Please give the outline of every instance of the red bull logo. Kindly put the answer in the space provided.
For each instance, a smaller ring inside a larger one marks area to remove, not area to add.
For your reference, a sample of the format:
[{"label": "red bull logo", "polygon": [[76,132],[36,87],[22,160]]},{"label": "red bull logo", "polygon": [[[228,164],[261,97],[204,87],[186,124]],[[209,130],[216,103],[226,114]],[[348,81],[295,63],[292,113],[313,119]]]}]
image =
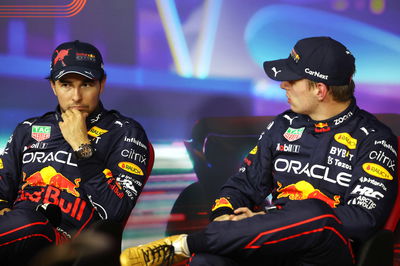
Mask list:
[{"label": "red bull logo", "polygon": [[291,200],[299,200],[310,199],[312,198],[321,200],[325,202],[334,209],[340,202],[340,195],[335,195],[333,199],[330,198],[318,189],[315,189],[312,184],[311,184],[303,180],[293,184],[282,187],[282,185],[278,180],[278,187],[277,192],[280,194],[276,197],[279,198],[287,197]]},{"label": "red bull logo", "polygon": [[321,122],[314,124],[315,127],[320,128],[328,127],[329,126],[328,123],[324,123]]},{"label": "red bull logo", "polygon": [[104,169],[103,171],[103,175],[104,174],[106,178],[112,178],[113,176],[112,172],[110,172],[112,171],[108,169]]},{"label": "red bull logo", "polygon": [[26,191],[22,190],[19,191],[19,195],[16,201],[27,201],[38,202],[41,200],[45,203],[49,203],[54,204],[59,206],[62,212],[66,214],[79,221],[83,216],[86,209],[87,203],[82,199],[78,197],[72,202],[65,199],[61,196],[61,190],[52,186],[49,186],[45,189],[44,187],[37,191],[30,193]]},{"label": "red bull logo", "polygon": [[227,207],[233,210],[233,208],[231,204],[227,198],[223,197],[221,198],[220,198],[216,200],[215,199],[215,203],[213,207],[212,206],[212,211],[213,211],[219,208],[223,207]]},{"label": "red bull logo", "polygon": [[121,193],[122,188],[119,182],[115,180],[111,171],[112,170],[106,169],[104,169],[103,173],[108,180],[107,179],[107,184],[108,182],[110,188],[112,189],[114,193],[116,193],[118,197],[122,198],[123,197],[123,193]]},{"label": "red bull logo", "polygon": [[329,123],[324,123],[320,122],[313,125],[315,126],[314,131],[318,133],[323,132],[327,132],[331,130],[331,129],[328,124]]},{"label": "red bull logo", "polygon": [[64,58],[69,55],[69,50],[71,49],[63,49],[59,51],[58,50],[54,51],[57,52],[57,56],[54,59],[53,63],[54,67],[58,62],[61,62],[63,66],[67,66],[66,65],[64,62]]},{"label": "red bull logo", "polygon": [[71,194],[76,197],[80,197],[80,193],[75,189],[79,187],[80,180],[82,179],[78,178],[74,179],[74,182],[72,182],[62,174],[57,172],[52,166],[48,166],[36,172],[28,177],[27,178],[25,172],[23,180],[26,183],[22,186],[22,190],[27,186],[52,186]]},{"label": "red bull logo", "polygon": [[295,62],[298,63],[299,59],[300,61],[300,57],[299,54],[295,51],[294,47],[291,51],[290,55]]}]

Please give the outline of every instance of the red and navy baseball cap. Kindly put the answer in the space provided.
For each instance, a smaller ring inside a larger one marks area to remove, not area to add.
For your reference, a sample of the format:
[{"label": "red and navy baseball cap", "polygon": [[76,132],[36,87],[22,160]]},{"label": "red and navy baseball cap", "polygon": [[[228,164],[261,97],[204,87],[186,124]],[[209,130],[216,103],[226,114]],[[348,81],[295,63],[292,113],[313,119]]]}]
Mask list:
[{"label": "red and navy baseball cap", "polygon": [[312,37],[299,40],[295,45],[288,58],[277,60],[264,62],[263,66],[266,73],[271,79],[279,81],[289,81],[303,79],[308,79],[317,82],[321,82],[327,85],[345,85],[349,84],[355,71],[355,58],[345,46],[339,42],[329,37]]},{"label": "red and navy baseball cap", "polygon": [[63,76],[70,73],[76,73],[84,76],[90,79],[95,80],[99,80],[103,78],[104,74],[103,64],[103,60],[101,54],[97,48],[89,43],[81,42],[78,40],[71,42],[66,42],[59,45],[55,50],[52,56],[50,76],[50,79],[54,80],[58,80]]}]

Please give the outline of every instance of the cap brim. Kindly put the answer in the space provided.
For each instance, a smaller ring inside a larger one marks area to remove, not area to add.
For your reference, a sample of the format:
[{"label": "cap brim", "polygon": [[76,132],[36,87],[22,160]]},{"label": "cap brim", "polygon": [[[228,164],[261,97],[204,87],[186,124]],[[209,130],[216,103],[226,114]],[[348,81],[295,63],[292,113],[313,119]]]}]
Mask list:
[{"label": "cap brim", "polygon": [[51,73],[51,78],[54,80],[59,80],[59,79],[67,74],[69,74],[73,73],[81,75],[88,78],[92,80],[98,80],[103,76],[103,72],[101,71],[78,66],[67,66],[62,69]]},{"label": "cap brim", "polygon": [[265,72],[268,76],[270,78],[277,81],[287,81],[298,80],[304,78],[304,77],[291,70],[287,63],[287,59],[282,59],[278,60],[270,61],[266,61],[263,63],[263,67]]}]

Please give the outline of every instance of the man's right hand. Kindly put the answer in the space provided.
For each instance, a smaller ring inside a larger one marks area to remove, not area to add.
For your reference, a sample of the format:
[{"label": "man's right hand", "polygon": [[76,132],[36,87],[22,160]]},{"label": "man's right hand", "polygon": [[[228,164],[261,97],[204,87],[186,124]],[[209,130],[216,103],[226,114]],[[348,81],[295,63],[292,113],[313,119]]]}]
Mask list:
[{"label": "man's right hand", "polygon": [[4,215],[7,211],[8,212],[12,210],[8,208],[4,208],[0,210],[0,215]]},{"label": "man's right hand", "polygon": [[86,119],[89,113],[83,113],[75,109],[67,109],[62,115],[63,121],[58,123],[62,134],[65,140],[67,141],[74,151],[78,149],[80,145],[85,143],[90,145],[90,141],[87,134]]}]

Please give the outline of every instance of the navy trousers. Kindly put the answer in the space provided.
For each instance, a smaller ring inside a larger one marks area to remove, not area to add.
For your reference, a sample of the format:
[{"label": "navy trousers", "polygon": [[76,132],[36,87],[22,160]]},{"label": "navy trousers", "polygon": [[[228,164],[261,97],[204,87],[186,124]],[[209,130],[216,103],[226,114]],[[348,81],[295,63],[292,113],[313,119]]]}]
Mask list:
[{"label": "navy trousers", "polygon": [[315,199],[306,199],[308,200],[289,201],[282,208],[263,215],[258,215],[238,221],[229,221],[213,222],[208,225],[205,230],[188,236],[189,251],[196,254],[190,259],[190,265],[310,265],[354,265],[354,260],[349,241],[342,231],[342,223],[334,214],[331,208],[325,202]]},{"label": "navy trousers", "polygon": [[59,234],[43,214],[37,211],[33,208],[20,208],[16,207],[16,208],[0,216],[0,265],[27,265],[30,259],[36,255],[40,250],[58,241],[59,239]]}]

